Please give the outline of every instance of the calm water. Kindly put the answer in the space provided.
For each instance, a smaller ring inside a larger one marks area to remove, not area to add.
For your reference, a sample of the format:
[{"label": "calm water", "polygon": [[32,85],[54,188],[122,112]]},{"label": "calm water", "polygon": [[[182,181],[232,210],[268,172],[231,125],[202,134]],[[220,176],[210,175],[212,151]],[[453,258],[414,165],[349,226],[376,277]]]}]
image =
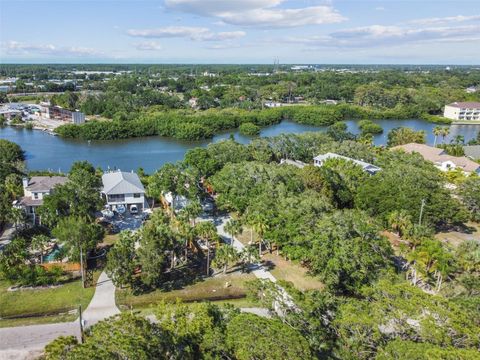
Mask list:
[{"label": "calm water", "polygon": [[[113,141],[94,141],[90,143],[84,141],[68,140],[52,136],[43,132],[34,130],[17,129],[12,127],[2,127],[0,131],[0,137],[17,143],[26,151],[28,168],[34,170],[49,169],[53,171],[67,171],[73,161],[86,160],[104,169],[111,168],[119,168],[126,171],[135,170],[142,166],[147,172],[152,172],[167,162],[175,162],[182,159],[187,150],[196,147],[202,146],[228,138],[231,132],[222,133],[207,141],[188,142],[159,137],[152,137]],[[381,120],[375,121],[384,128],[384,133],[375,137],[375,144],[380,145],[385,144],[388,131],[395,127],[404,126],[426,131],[428,135],[428,143],[433,143],[434,138],[431,130],[437,125],[419,120]],[[325,127],[319,127],[297,124],[290,121],[283,121],[282,123],[264,128],[261,132],[262,137],[274,136],[284,133],[301,133],[311,131],[325,131]],[[475,137],[480,129],[480,125],[452,125],[449,137],[445,140],[448,142],[457,135],[463,135],[467,141]],[[237,141],[245,144],[249,142],[251,138],[243,136],[237,132],[233,132]],[[356,133],[360,132],[355,121],[347,121],[349,131]]]}]

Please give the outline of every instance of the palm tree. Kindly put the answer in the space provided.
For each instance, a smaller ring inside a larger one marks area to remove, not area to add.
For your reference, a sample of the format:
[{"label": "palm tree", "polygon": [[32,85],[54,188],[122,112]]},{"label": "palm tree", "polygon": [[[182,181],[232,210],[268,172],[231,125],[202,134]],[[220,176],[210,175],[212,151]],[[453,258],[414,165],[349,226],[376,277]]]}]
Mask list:
[{"label": "palm tree", "polygon": [[448,127],[443,127],[440,134],[442,136],[442,140],[444,144],[445,142],[445,138],[449,135],[450,131],[450,128]]},{"label": "palm tree", "polygon": [[433,134],[435,135],[434,144],[435,147],[437,143],[437,140],[438,136],[442,134],[442,127],[439,126],[435,126],[433,130]]},{"label": "palm tree", "polygon": [[215,257],[213,261],[216,267],[223,267],[223,273],[225,274],[227,270],[229,265],[237,261],[239,257],[237,250],[231,245],[223,244],[216,250]]},{"label": "palm tree", "polygon": [[252,226],[258,235],[258,239],[259,255],[260,259],[262,256],[262,246],[263,238],[265,233],[268,229],[268,225],[265,218],[261,214],[257,214],[252,220]]},{"label": "palm tree", "polygon": [[201,204],[198,200],[194,200],[189,203],[184,209],[184,210],[187,215],[193,226],[195,226],[195,219],[201,214],[202,210]]},{"label": "palm tree", "polygon": [[399,236],[404,236],[409,232],[413,225],[411,220],[411,216],[404,210],[394,211],[388,215],[387,221],[389,225],[392,230],[397,232]]},{"label": "palm tree", "polygon": [[207,249],[206,271],[207,277],[210,272],[210,242],[215,239],[218,239],[218,235],[214,224],[209,221],[199,223],[195,228],[195,231],[197,235],[201,240],[205,241]]},{"label": "palm tree", "polygon": [[242,225],[240,221],[233,219],[231,219],[225,224],[224,229],[230,236],[231,234],[232,241],[232,245],[233,243],[234,237],[242,232]]},{"label": "palm tree", "polygon": [[10,221],[14,224],[15,228],[15,230],[18,230],[19,225],[24,224],[26,220],[26,216],[25,212],[20,208],[14,207],[10,209],[10,212],[8,217]]},{"label": "palm tree", "polygon": [[258,253],[257,252],[255,248],[255,246],[249,245],[250,246],[245,246],[240,253],[239,256],[243,263],[246,268],[251,264],[259,261]]}]

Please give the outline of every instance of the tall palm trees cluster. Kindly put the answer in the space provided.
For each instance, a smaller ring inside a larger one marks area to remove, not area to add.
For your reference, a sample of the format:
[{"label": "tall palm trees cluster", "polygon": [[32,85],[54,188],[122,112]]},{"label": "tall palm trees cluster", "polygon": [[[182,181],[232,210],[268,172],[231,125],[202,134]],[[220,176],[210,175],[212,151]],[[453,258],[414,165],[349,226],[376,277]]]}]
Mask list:
[{"label": "tall palm trees cluster", "polygon": [[443,143],[445,143],[445,138],[449,135],[450,131],[450,129],[449,127],[445,127],[437,126],[433,129],[433,133],[435,137],[434,140],[434,146],[438,145],[437,144],[438,135],[439,136],[443,137],[442,138]]}]

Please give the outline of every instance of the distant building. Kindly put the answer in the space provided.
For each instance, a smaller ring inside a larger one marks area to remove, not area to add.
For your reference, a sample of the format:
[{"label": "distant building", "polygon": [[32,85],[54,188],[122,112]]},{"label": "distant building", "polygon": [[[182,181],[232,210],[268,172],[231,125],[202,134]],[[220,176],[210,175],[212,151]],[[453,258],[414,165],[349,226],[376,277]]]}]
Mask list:
[{"label": "distant building", "polygon": [[478,90],[475,86],[472,86],[468,87],[465,91],[468,93],[474,93],[478,91]]},{"label": "distant building", "polygon": [[325,161],[329,159],[341,159],[352,162],[360,166],[366,172],[372,175],[376,174],[377,172],[381,171],[381,168],[369,163],[359,160],[354,159],[333,153],[325,153],[327,154],[320,155],[314,158],[314,166],[321,167],[322,167]]},{"label": "distant building", "polygon": [[268,108],[275,108],[284,106],[284,104],[280,102],[268,101],[264,103],[264,106]]},{"label": "distant building", "polygon": [[475,173],[480,174],[480,164],[477,163],[464,156],[460,157],[451,156],[446,153],[444,149],[433,147],[427,145],[414,143],[408,143],[410,144],[401,145],[393,147],[392,150],[402,150],[408,153],[418,153],[426,160],[432,162],[439,170],[444,171],[459,169],[466,173]]},{"label": "distant building", "polygon": [[444,117],[454,120],[480,120],[480,102],[455,102],[445,106]]},{"label": "distant building", "polygon": [[67,182],[67,178],[62,176],[35,176],[31,178],[24,178],[22,182],[23,184],[24,196],[14,205],[23,208],[28,216],[32,219],[33,223],[40,223],[40,219],[36,212],[37,208],[42,205],[45,197],[51,194],[56,186],[65,184]]},{"label": "distant building", "polygon": [[103,186],[102,193],[111,211],[123,209],[123,211],[128,210],[130,212],[142,212],[145,206],[145,190],[143,185],[140,180],[139,176],[133,172],[114,171],[103,174],[102,179]]},{"label": "distant building", "polygon": [[71,111],[58,106],[43,105],[41,109],[42,114],[47,118],[52,119],[68,122],[75,124],[81,124],[85,123],[85,115],[83,112],[75,111]]}]

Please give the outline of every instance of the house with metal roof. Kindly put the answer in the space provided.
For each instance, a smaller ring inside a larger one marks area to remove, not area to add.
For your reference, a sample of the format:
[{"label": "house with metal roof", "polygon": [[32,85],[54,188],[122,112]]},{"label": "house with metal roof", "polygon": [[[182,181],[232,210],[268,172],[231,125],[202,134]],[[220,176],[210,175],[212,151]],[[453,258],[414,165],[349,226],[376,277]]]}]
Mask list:
[{"label": "house with metal roof", "polygon": [[379,171],[381,171],[381,168],[369,163],[333,153],[325,153],[327,154],[320,155],[314,158],[314,166],[320,167],[324,164],[326,160],[331,159],[340,159],[352,162],[360,166],[363,170],[371,175],[375,174]]},{"label": "house with metal roof", "polygon": [[103,186],[102,193],[110,210],[121,213],[128,211],[131,213],[135,213],[143,211],[145,204],[145,189],[138,175],[132,172],[113,171],[115,172],[108,172],[102,175],[102,180]]}]

